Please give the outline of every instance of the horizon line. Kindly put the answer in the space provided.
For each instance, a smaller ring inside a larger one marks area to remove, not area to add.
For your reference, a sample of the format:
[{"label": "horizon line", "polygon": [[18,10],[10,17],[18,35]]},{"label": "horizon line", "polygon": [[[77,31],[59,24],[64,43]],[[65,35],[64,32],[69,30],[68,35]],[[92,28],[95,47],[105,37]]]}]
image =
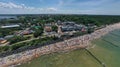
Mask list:
[{"label": "horizon line", "polygon": [[118,15],[114,14],[73,14],[67,13],[69,14],[65,13],[41,13],[35,14],[29,13],[31,14],[0,14],[1,15],[103,15],[116,16],[120,16],[118,13]]}]

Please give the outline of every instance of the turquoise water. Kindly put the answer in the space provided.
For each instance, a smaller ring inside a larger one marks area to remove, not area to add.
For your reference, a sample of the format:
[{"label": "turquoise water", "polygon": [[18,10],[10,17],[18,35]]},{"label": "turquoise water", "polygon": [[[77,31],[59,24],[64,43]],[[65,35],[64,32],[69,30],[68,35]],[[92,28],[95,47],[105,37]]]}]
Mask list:
[{"label": "turquoise water", "polygon": [[66,53],[55,53],[47,55],[44,55],[38,58],[32,60],[31,62],[23,64],[20,66],[17,67],[120,67],[120,51],[119,53],[120,49],[120,30],[116,30],[112,32],[99,39],[92,41],[92,44],[96,47],[89,49],[88,49],[100,62],[104,63],[105,66],[101,65],[90,53],[85,50],[86,49],[80,50],[81,49],[76,50]]}]

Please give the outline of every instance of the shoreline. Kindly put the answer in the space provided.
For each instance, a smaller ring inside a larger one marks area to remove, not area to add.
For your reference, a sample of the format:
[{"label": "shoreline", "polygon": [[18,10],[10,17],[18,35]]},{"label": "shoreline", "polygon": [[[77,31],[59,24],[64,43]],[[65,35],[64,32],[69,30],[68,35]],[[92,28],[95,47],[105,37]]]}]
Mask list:
[{"label": "shoreline", "polygon": [[48,54],[56,52],[67,51],[74,50],[80,48],[80,49],[89,48],[90,46],[91,41],[96,39],[100,38],[100,37],[105,35],[111,31],[115,30],[116,29],[120,29],[120,23],[116,23],[116,24],[105,26],[107,27],[97,30],[94,32],[90,34],[88,34],[81,36],[76,37],[71,39],[65,40],[65,41],[52,44],[38,48],[31,50],[26,51],[16,54],[12,54],[14,55],[7,56],[3,58],[0,58],[0,67],[7,67],[11,66],[12,67],[13,64],[13,66],[15,65],[19,65],[21,64],[29,61],[42,55]]}]

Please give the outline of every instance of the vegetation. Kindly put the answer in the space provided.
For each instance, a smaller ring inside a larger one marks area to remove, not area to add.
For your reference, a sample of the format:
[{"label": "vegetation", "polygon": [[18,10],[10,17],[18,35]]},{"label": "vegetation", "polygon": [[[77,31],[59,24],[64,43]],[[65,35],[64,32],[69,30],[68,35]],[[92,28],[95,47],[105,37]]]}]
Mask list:
[{"label": "vegetation", "polygon": [[39,46],[44,46],[44,43],[46,43],[57,39],[57,37],[44,37],[46,38],[41,38],[34,40],[26,42],[18,43],[8,46],[1,46],[0,48],[0,52],[3,52],[10,51],[18,49],[27,47],[32,46],[41,45]]},{"label": "vegetation", "polygon": [[43,32],[43,28],[42,27],[34,30],[35,32],[34,33],[34,37],[36,37],[41,36]]},{"label": "vegetation", "polygon": [[30,37],[17,36],[15,36],[7,40],[11,43],[9,44],[11,44],[15,43],[29,39]]},{"label": "vegetation", "polygon": [[[37,25],[44,26],[45,23],[55,22],[59,21],[59,20],[63,22],[66,21],[73,21],[79,24],[84,24],[85,25],[90,24],[94,24],[98,26],[109,24],[111,24],[116,23],[120,21],[120,16],[116,16],[112,15],[114,16],[104,15],[28,15],[26,16],[18,16],[18,19],[16,20],[2,20],[0,21],[0,25],[8,24],[21,23],[21,28],[25,28],[30,27],[33,25]],[[8,35],[12,33],[13,33],[14,30],[17,30],[15,29],[3,29],[5,30],[1,29],[0,30],[0,36],[3,36]]]},{"label": "vegetation", "polygon": [[56,32],[58,31],[58,27],[54,25],[53,27],[52,25],[52,30]]},{"label": "vegetation", "polygon": [[[5,37],[3,36],[14,34],[14,32],[21,30],[26,30],[24,29],[29,28],[33,30],[34,30],[34,34],[33,34],[35,38],[41,36],[43,32],[43,28],[45,23],[50,23],[54,22],[55,23],[59,21],[63,22],[68,21],[72,21],[77,23],[78,24],[83,24],[87,26],[90,24],[95,25],[100,28],[101,28],[101,26],[107,25],[115,23],[120,22],[120,16],[116,16],[112,15],[114,16],[100,15],[27,15],[25,16],[18,16],[18,19],[16,20],[0,20],[0,26],[7,24],[13,24],[20,23],[20,26],[22,27],[18,28],[9,28],[11,29],[6,28],[4,29],[0,28],[0,37]],[[50,38],[52,37],[48,37],[35,40],[29,42],[25,42],[17,44],[14,44],[15,43],[21,41],[23,41],[29,39],[29,37],[16,36],[10,39],[9,40],[12,45],[13,43],[13,45],[8,46],[0,47],[0,52],[15,50],[21,48],[32,46],[34,45],[35,46],[39,44],[45,43],[52,40],[56,40],[56,38],[54,37]],[[79,32],[74,34],[77,36],[78,35],[82,35],[88,33],[92,33],[94,30],[94,28],[88,28],[88,31],[83,33]],[[52,30],[57,32],[58,27],[56,26],[52,26]]]},{"label": "vegetation", "polygon": [[88,28],[88,32],[86,33],[90,33],[89,34],[93,32],[94,32],[94,28]]},{"label": "vegetation", "polygon": [[14,34],[15,31],[21,30],[21,28],[6,28],[4,29],[0,28],[0,36],[3,37],[3,36],[10,35]]},{"label": "vegetation", "polygon": [[9,46],[1,46],[0,48],[0,52],[4,52],[9,50]]},{"label": "vegetation", "polygon": [[29,21],[32,17],[32,19],[35,18],[36,20],[37,21],[38,21],[43,24],[45,23],[56,22],[59,20],[63,22],[66,21],[73,21],[79,24],[85,24],[86,25],[90,23],[90,24],[94,24],[98,26],[101,26],[102,25],[115,23],[120,21],[120,16],[116,16],[112,15],[114,16],[104,15],[48,15],[50,16],[46,15],[36,16],[32,15],[34,16],[26,16],[31,18],[29,18]]}]

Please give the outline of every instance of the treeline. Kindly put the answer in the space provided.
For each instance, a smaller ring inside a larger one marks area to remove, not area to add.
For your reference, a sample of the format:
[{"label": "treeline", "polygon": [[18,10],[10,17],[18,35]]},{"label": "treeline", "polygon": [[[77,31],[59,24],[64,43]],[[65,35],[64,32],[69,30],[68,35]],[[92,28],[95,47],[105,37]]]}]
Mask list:
[{"label": "treeline", "polygon": [[41,24],[53,22],[57,22],[59,20],[63,22],[66,21],[73,21],[77,23],[85,24],[86,25],[90,23],[92,23],[100,26],[101,25],[115,23],[120,21],[120,16],[110,15],[27,15],[25,16],[18,16],[18,19],[16,20],[4,20],[0,21],[0,24],[4,24],[9,23],[7,24],[12,23],[20,23],[24,24],[31,23],[35,23],[35,24],[40,22]]},{"label": "treeline", "polygon": [[116,23],[120,21],[120,16],[108,15],[45,15],[41,16],[43,15],[38,16],[40,15],[34,16],[36,15],[32,15],[30,16],[26,16],[23,18],[20,17],[21,21],[23,24],[27,24],[27,22],[36,23],[36,22],[41,24],[42,25],[46,23],[55,22],[59,21],[63,22],[67,21],[71,21],[75,22],[79,24],[84,24],[85,25],[90,24],[94,24],[98,26],[109,24],[111,24]]},{"label": "treeline", "polygon": [[115,16],[101,15],[64,15],[58,16],[60,15],[56,16],[51,16],[54,18],[52,19],[63,21],[73,21],[79,24],[84,24],[85,25],[90,24],[94,24],[98,26],[109,24],[111,24],[115,23],[120,22],[120,16]]},{"label": "treeline", "polygon": [[30,36],[26,37],[22,36],[13,36],[13,37],[8,39],[8,40],[10,43],[11,44],[17,43],[18,42],[27,40],[31,38]]},{"label": "treeline", "polygon": [[0,37],[3,37],[8,35],[12,35],[16,32],[15,31],[21,30],[20,26],[19,28],[3,28],[5,29],[1,28],[0,29]]}]

